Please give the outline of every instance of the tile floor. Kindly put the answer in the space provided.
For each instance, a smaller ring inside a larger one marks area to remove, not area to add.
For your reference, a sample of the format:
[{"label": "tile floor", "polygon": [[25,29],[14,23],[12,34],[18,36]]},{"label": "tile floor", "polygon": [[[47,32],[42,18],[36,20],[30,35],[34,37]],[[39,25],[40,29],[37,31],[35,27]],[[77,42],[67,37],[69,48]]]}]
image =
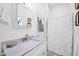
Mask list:
[{"label": "tile floor", "polygon": [[58,54],[57,53],[50,51],[49,50],[47,56],[63,56]]}]

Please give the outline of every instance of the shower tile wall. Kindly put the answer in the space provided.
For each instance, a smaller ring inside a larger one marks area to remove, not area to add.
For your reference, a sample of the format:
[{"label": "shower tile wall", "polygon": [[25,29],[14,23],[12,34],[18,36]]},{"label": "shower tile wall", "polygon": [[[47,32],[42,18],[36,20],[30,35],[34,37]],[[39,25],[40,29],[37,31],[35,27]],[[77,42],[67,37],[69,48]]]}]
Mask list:
[{"label": "shower tile wall", "polygon": [[[67,15],[65,16],[59,17],[51,20],[50,22],[49,20],[49,26],[48,24],[49,28],[48,34],[50,36],[48,38],[51,40],[47,40],[52,44],[49,44],[50,51],[51,49],[52,51],[60,54],[61,55],[72,55],[72,15]],[[52,27],[51,28],[51,26],[52,26]]]},{"label": "shower tile wall", "polygon": [[73,29],[72,25],[73,23],[72,22],[73,18],[72,20],[73,15],[73,11],[72,4],[63,4],[63,5],[52,8],[52,9],[50,13],[51,13],[50,19],[48,21],[48,50],[50,50],[57,53],[61,55],[66,55],[64,56],[68,55],[66,56],[72,55],[72,37]]}]

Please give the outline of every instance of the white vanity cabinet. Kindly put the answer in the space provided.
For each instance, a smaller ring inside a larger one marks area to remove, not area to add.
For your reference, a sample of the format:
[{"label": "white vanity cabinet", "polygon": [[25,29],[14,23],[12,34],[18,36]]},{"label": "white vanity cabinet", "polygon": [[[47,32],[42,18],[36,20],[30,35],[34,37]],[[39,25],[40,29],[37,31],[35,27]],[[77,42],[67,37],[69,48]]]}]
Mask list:
[{"label": "white vanity cabinet", "polygon": [[46,42],[45,42],[41,44],[26,54],[23,56],[46,56],[47,54],[47,48],[46,50],[47,46],[46,48]]},{"label": "white vanity cabinet", "polygon": [[[5,46],[11,46],[11,44],[9,45],[6,43],[10,43],[14,41],[3,42],[2,44],[2,47],[4,52],[3,53],[7,56],[43,56],[47,55],[47,49],[46,44],[46,40],[39,40],[41,41],[37,40],[39,41],[35,40],[29,40],[27,41],[16,45],[16,46],[9,48]],[[6,49],[5,50],[5,48],[6,48]]]}]

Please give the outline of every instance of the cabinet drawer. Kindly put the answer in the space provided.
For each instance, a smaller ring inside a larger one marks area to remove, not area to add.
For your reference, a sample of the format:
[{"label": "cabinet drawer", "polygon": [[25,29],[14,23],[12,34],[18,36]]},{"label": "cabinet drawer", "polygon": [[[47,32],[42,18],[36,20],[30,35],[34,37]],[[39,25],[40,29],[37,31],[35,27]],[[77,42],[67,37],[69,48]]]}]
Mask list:
[{"label": "cabinet drawer", "polygon": [[47,51],[46,53],[46,41],[40,45],[26,54],[23,56],[37,56],[46,55]]},{"label": "cabinet drawer", "polygon": [[36,56],[42,56],[46,54],[46,46],[44,46],[42,47],[32,55]]}]

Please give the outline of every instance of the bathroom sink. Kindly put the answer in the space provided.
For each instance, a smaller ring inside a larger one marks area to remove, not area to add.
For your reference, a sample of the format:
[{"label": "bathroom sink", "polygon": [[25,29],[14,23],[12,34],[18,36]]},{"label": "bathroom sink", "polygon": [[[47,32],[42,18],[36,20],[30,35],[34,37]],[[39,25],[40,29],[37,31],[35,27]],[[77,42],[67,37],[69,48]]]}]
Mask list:
[{"label": "bathroom sink", "polygon": [[16,44],[14,45],[6,45],[6,48],[11,48],[15,46],[16,46]]},{"label": "bathroom sink", "polygon": [[33,37],[35,36],[29,38],[29,40],[30,40],[39,41],[37,42],[41,41],[41,38],[37,37]]},{"label": "bathroom sink", "polygon": [[33,39],[34,41],[38,41],[38,42],[42,40]]}]

